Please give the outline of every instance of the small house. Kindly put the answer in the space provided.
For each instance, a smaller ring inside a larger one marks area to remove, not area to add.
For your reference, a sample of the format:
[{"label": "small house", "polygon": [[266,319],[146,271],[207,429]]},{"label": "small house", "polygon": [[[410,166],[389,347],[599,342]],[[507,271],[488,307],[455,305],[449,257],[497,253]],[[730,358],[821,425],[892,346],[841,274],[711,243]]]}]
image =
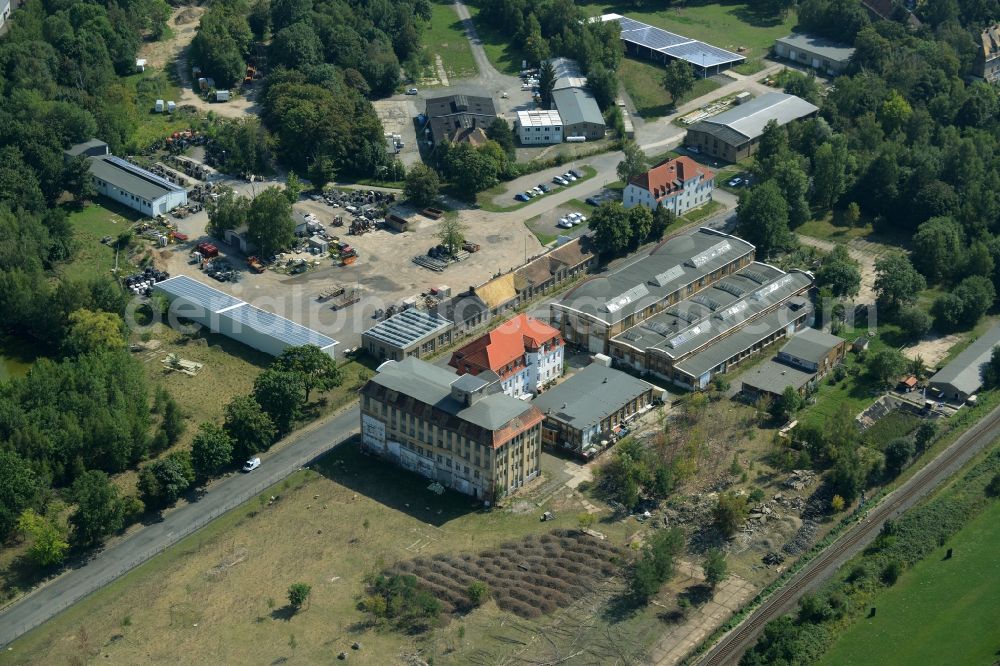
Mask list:
[{"label": "small house", "polygon": [[136,65],[136,72],[141,73],[145,71],[146,63],[147,65],[147,60],[143,59],[136,59],[135,63]]}]

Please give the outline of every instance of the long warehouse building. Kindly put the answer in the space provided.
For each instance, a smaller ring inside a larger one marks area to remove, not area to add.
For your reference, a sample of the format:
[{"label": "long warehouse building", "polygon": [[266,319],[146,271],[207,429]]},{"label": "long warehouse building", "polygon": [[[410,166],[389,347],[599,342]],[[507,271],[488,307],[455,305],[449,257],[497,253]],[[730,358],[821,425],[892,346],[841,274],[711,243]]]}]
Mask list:
[{"label": "long warehouse building", "polygon": [[182,319],[197,322],[212,331],[226,336],[275,357],[289,346],[314,345],[333,358],[337,341],[319,332],[257,307],[198,281],[186,276],[176,276],[155,284],[152,290],[166,297],[170,302],[167,321],[177,327]]},{"label": "long warehouse building", "polygon": [[709,228],[703,228],[675,237],[659,244],[647,255],[612,273],[591,278],[567,292],[560,301],[550,304],[551,325],[560,330],[567,344],[580,346],[592,353],[608,353],[609,340],[627,329],[749,265],[754,259],[755,249],[753,245],[737,237]]}]

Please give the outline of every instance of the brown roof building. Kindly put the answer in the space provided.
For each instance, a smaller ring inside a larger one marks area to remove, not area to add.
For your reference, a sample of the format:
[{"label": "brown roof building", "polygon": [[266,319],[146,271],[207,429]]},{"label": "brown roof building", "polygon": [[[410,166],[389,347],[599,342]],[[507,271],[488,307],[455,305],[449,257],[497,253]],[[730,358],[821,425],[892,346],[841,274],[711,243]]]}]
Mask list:
[{"label": "brown roof building", "polygon": [[452,137],[457,130],[468,130],[489,127],[498,116],[492,98],[460,94],[454,94],[427,100],[425,112],[428,118],[433,141],[437,144]]},{"label": "brown roof building", "polygon": [[981,42],[978,46],[975,68],[976,75],[990,83],[1000,82],[1000,23],[989,27],[981,32]]}]

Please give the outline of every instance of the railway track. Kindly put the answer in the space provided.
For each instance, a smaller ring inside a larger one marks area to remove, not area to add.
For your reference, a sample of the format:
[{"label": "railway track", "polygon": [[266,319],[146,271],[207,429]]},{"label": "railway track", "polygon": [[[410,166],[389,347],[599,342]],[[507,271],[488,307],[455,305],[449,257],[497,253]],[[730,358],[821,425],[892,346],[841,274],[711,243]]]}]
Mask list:
[{"label": "railway track", "polygon": [[865,546],[878,535],[885,520],[897,516],[927,494],[942,481],[958,470],[973,455],[1000,435],[1000,407],[993,410],[964,433],[950,446],[869,512],[866,517],[811,561],[784,586],[767,598],[749,618],[721,638],[716,645],[697,662],[698,666],[726,666],[737,663],[745,652],[752,646],[768,622],[791,610],[802,595],[834,572],[861,547]]}]

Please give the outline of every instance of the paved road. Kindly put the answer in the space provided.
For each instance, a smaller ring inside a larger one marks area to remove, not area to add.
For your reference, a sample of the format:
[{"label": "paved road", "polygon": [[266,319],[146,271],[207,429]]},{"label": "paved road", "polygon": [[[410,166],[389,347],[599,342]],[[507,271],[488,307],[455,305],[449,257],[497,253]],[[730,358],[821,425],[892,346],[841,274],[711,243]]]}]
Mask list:
[{"label": "paved road", "polygon": [[717,644],[697,662],[701,666],[708,666],[737,664],[745,651],[753,645],[768,622],[794,610],[800,598],[806,593],[815,589],[836,572],[838,568],[863,549],[877,537],[886,519],[895,518],[924,499],[942,482],[957,472],[977,453],[1000,439],[1000,406],[986,415],[951,445],[870,511],[867,518],[847,531],[833,544],[809,563],[783,587],[774,593],[746,620],[721,638]]},{"label": "paved road", "polygon": [[253,473],[233,475],[213,485],[203,497],[170,513],[160,522],[147,526],[95,556],[83,566],[71,570],[4,610],[0,615],[0,647],[7,644],[171,545],[205,525],[223,513],[246,501],[343,442],[358,430],[359,411],[356,405],[338,415],[320,422],[296,433],[275,453],[262,456],[262,466]]}]

